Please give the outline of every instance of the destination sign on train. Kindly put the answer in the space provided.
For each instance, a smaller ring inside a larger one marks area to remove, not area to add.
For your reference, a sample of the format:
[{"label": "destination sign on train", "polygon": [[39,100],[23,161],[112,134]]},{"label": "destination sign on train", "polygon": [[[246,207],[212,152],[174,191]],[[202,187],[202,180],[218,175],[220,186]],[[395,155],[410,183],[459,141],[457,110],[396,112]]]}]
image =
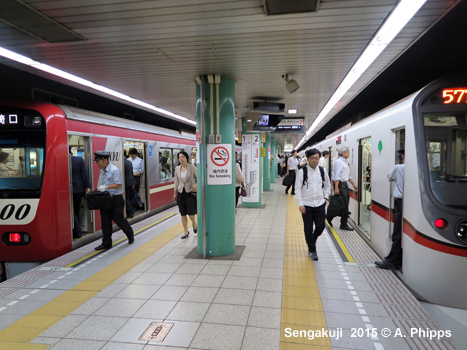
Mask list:
[{"label": "destination sign on train", "polygon": [[446,104],[460,104],[467,103],[467,88],[465,87],[460,87],[456,88],[451,88],[443,89],[442,92],[442,98],[444,99],[443,103]]}]

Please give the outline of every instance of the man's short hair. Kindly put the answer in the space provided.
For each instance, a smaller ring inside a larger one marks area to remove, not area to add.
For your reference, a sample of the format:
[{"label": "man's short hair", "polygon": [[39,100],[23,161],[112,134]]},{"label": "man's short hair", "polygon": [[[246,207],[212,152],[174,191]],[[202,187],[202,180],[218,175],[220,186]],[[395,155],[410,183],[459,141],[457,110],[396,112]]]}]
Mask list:
[{"label": "man's short hair", "polygon": [[321,153],[318,149],[314,148],[307,150],[305,154],[307,159],[312,156],[316,154],[318,154],[320,158],[321,157]]},{"label": "man's short hair", "polygon": [[349,147],[348,146],[344,146],[340,148],[338,152],[338,155],[341,156],[347,151],[349,151]]},{"label": "man's short hair", "polygon": [[329,155],[329,151],[326,150],[322,152],[323,157],[324,156]]},{"label": "man's short hair", "polygon": [[138,156],[138,152],[136,148],[132,148],[129,150],[129,154],[131,155],[134,154]]},{"label": "man's short hair", "polygon": [[295,152],[296,152],[298,151],[294,149],[294,150],[291,151],[292,156]]}]

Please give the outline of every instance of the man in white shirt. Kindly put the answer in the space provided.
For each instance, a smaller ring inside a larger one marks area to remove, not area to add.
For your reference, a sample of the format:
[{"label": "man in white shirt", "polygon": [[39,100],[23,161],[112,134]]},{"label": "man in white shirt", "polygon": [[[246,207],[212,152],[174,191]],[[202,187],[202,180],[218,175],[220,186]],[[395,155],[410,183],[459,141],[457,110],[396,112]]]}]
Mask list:
[{"label": "man in white shirt", "polygon": [[[308,247],[310,260],[318,260],[316,249],[316,242],[318,238],[322,233],[325,227],[325,205],[329,198],[331,190],[331,186],[327,170],[318,166],[320,155],[320,151],[316,149],[308,149],[306,153],[307,164],[303,168],[299,170],[296,178],[295,187],[297,191],[295,197],[303,217],[305,237]],[[303,175],[306,171],[306,177]]]},{"label": "man in white shirt", "polygon": [[327,160],[329,157],[329,151],[326,150],[322,152],[322,156],[319,161],[318,165],[326,169],[327,169]]},{"label": "man in white shirt", "polygon": [[395,182],[393,195],[394,199],[394,222],[392,238],[392,246],[388,256],[385,257],[383,261],[376,261],[375,265],[380,268],[394,270],[398,269],[402,264],[402,250],[401,246],[402,226],[402,203],[404,182],[405,160],[405,149],[401,149],[398,151],[401,164],[397,164],[387,175],[387,180]]},{"label": "man in white shirt", "polygon": [[142,174],[144,170],[143,160],[142,159],[138,157],[138,152],[136,148],[131,148],[129,151],[130,158],[129,160],[131,161],[133,168],[133,174],[135,181],[135,194],[139,194],[140,183],[140,179]]},{"label": "man in white shirt", "polygon": [[286,175],[290,177],[293,181],[293,183],[291,186],[287,186],[285,192],[286,195],[288,195],[288,191],[292,186],[292,190],[291,195],[295,195],[295,186],[296,172],[298,167],[297,152],[296,150],[292,150],[292,156],[288,158],[287,165],[287,171]]},{"label": "man in white shirt", "polygon": [[[350,182],[354,188],[355,191],[359,190],[357,186],[353,181],[350,175],[350,169],[347,160],[350,154],[348,146],[344,146],[338,150],[339,159],[334,162],[333,174],[334,188],[334,194],[339,195],[343,198],[346,204],[348,210],[350,196],[349,192],[349,188],[347,183]],[[350,231],[354,230],[348,223],[348,214],[341,217],[340,229]],[[334,217],[327,215],[326,219],[331,227],[332,225],[332,221]]]}]

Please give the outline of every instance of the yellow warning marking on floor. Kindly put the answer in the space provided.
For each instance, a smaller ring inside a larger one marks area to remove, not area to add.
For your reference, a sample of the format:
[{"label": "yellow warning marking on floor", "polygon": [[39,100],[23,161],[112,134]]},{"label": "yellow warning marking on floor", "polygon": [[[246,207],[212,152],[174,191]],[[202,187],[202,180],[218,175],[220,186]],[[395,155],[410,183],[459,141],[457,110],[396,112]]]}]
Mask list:
[{"label": "yellow warning marking on floor", "polygon": [[328,226],[337,242],[339,245],[342,251],[346,257],[349,263],[350,262],[355,262],[355,261],[348,250],[347,249],[345,245],[333,227],[328,224]]},{"label": "yellow warning marking on floor", "polygon": [[[313,264],[308,255],[308,248],[304,237],[302,217],[294,197],[289,196],[287,200],[286,233],[285,239],[284,262],[282,308],[281,321],[281,337],[280,350],[324,350],[331,349],[330,339],[326,336],[316,336],[311,339],[309,331],[314,333],[327,330],[326,322]],[[301,335],[303,336],[294,336],[294,334]]]},{"label": "yellow warning marking on floor", "polygon": [[51,345],[29,343],[56,323],[86,302],[133,268],[153,254],[177,236],[183,233],[183,228],[182,223],[179,223],[128,254],[120,259],[54,299],[13,324],[0,331],[0,349],[5,350],[46,350]]},{"label": "yellow warning marking on floor", "polygon": [[[177,214],[175,213],[171,213],[165,217],[152,223],[149,225],[135,232],[134,233],[135,236],[139,233],[163,221]],[[76,266],[78,264],[83,261],[87,260],[96,255],[102,252],[103,251],[96,251],[66,266],[68,268]],[[113,242],[113,245],[117,244],[128,239],[125,237]]]}]

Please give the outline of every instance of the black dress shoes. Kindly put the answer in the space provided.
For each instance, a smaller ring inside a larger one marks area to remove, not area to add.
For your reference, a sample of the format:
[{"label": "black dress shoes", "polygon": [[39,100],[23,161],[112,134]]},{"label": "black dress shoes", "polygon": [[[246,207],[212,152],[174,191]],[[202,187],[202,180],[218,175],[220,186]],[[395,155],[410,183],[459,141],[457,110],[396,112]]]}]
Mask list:
[{"label": "black dress shoes", "polygon": [[375,261],[375,265],[379,268],[391,270],[396,270],[399,268],[396,265],[388,262],[382,261]]},{"label": "black dress shoes", "polygon": [[330,227],[333,227],[332,220],[333,219],[329,219],[327,216],[326,219]]},{"label": "black dress shoes", "polygon": [[128,244],[132,244],[134,241],[134,235],[130,238],[128,238]]},{"label": "black dress shoes", "polygon": [[193,230],[194,234],[197,234],[197,226],[195,230],[193,227]]},{"label": "black dress shoes", "polygon": [[181,236],[181,239],[185,239],[189,236],[189,232],[185,235]]},{"label": "black dress shoes", "polygon": [[105,246],[102,244],[96,247],[95,248],[96,251],[102,250],[106,250],[111,248],[113,246]]},{"label": "black dress shoes", "polygon": [[354,230],[351,226],[347,225],[343,226],[340,226],[340,228],[341,230],[352,231]]}]

